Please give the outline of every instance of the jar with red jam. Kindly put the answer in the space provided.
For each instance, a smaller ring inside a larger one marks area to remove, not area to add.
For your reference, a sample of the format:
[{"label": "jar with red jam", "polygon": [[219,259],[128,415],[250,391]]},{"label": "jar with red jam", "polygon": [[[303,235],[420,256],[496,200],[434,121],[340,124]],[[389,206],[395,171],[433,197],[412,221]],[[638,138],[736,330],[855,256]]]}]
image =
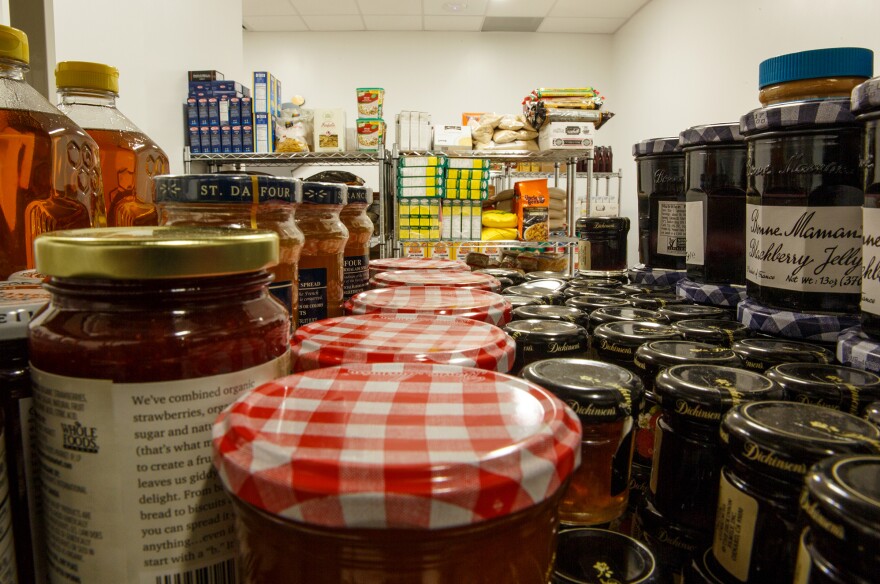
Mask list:
[{"label": "jar with red jam", "polygon": [[399,257],[397,258],[387,258],[370,260],[369,267],[369,277],[371,279],[380,273],[387,271],[421,269],[438,269],[454,271],[470,271],[469,265],[462,261],[434,258],[421,258]]},{"label": "jar with red jam", "polygon": [[[372,313],[395,314],[433,314],[463,317],[504,327],[511,319],[512,301],[519,297],[501,295],[477,289],[434,286],[400,286],[369,290],[358,294],[349,299],[344,306],[346,314],[367,314]],[[526,299],[529,304],[540,304],[536,299]]]},{"label": "jar with red jam", "polygon": [[493,276],[483,273],[429,269],[422,270],[402,270],[388,271],[377,274],[370,282],[373,288],[383,288],[401,286],[440,286],[479,289],[497,293],[501,292],[501,283]]},{"label": "jar with red jam", "polygon": [[862,175],[865,193],[862,215],[863,236],[862,249],[862,257],[861,318],[863,331],[874,339],[880,339],[880,235],[880,165],[880,86],[880,77],[862,83],[853,90],[851,100],[852,111],[864,128],[861,157],[862,165]]},{"label": "jar with red jam", "polygon": [[638,204],[639,261],[648,268],[685,270],[686,241],[685,156],[679,147],[678,136],[645,140],[634,145],[632,151],[637,164]]},{"label": "jar with red jam", "polygon": [[223,412],[214,425],[214,461],[221,481],[232,498],[244,581],[252,584],[370,582],[417,584],[427,582],[493,584],[504,582],[541,583],[549,582],[556,545],[560,500],[580,459],[580,424],[575,414],[549,391],[524,380],[489,371],[445,365],[384,363],[347,365],[308,371],[258,386]]},{"label": "jar with red jam", "polygon": [[48,577],[51,582],[139,582],[196,580],[203,573],[235,574],[237,562],[232,509],[211,465],[211,427],[216,415],[245,391],[289,371],[290,315],[269,293],[270,269],[279,261],[279,238],[275,232],[198,227],[134,227],[51,232],[35,239],[36,265],[47,276],[50,302],[30,323],[29,347],[41,489],[42,529],[46,539]]}]

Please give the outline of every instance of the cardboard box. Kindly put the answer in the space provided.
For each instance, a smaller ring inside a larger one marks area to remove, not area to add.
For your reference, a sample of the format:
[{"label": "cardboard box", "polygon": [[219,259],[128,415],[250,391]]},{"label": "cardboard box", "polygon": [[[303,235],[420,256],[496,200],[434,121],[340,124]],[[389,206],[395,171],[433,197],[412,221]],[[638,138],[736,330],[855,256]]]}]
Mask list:
[{"label": "cardboard box", "polygon": [[209,126],[208,103],[208,98],[197,98],[197,105],[198,125],[201,127]]},{"label": "cardboard box", "polygon": [[314,137],[313,152],[341,152],[346,150],[345,111],[339,108],[333,109],[314,109]]},{"label": "cardboard box", "polygon": [[219,103],[217,98],[211,97],[207,99],[208,125],[211,126],[219,126],[220,124]]},{"label": "cardboard box", "polygon": [[186,111],[187,123],[188,127],[199,127],[198,103],[196,98],[188,98],[186,101]]},{"label": "cardboard box", "polygon": [[271,133],[270,122],[271,116],[267,113],[255,113],[253,129],[254,135],[254,151],[258,153],[268,153],[273,151],[273,145],[271,141],[272,131]]},{"label": "cardboard box", "polygon": [[395,134],[395,140],[399,150],[412,150],[411,134],[412,122],[412,112],[408,111],[403,111],[396,115]]},{"label": "cardboard box", "polygon": [[232,134],[231,127],[227,125],[220,127],[221,137],[221,153],[232,153]]},{"label": "cardboard box", "polygon": [[254,142],[253,127],[250,125],[242,125],[242,131],[241,135],[242,143],[242,152],[246,153],[250,153],[254,152]]},{"label": "cardboard box", "polygon": [[224,96],[219,98],[218,97],[219,120],[219,125],[222,127],[231,125],[230,116],[230,105],[229,98]]},{"label": "cardboard box", "polygon": [[201,82],[219,80],[225,79],[224,74],[215,70],[196,70],[192,71],[188,71],[188,81],[197,81]]},{"label": "cardboard box", "polygon": [[188,137],[188,141],[190,149],[190,154],[198,154],[202,153],[200,133],[200,128],[196,127],[189,127]]},{"label": "cardboard box", "polygon": [[209,132],[210,148],[210,152],[218,154],[222,152],[221,139],[221,132],[219,126],[211,126]]},{"label": "cardboard box", "polygon": [[231,145],[233,153],[239,153],[243,152],[242,131],[242,127],[239,125],[232,125],[231,128]]},{"label": "cardboard box", "polygon": [[270,103],[273,93],[270,82],[270,74],[265,71],[255,71],[253,74],[253,110],[255,114],[260,113],[270,113]]},{"label": "cardboard box", "polygon": [[549,192],[546,179],[517,181],[514,186],[515,194],[514,205],[517,218],[517,226],[519,239],[523,241],[531,241],[544,242],[549,239]]},{"label": "cardboard box", "polygon": [[252,98],[248,97],[242,97],[240,100],[240,111],[241,125],[244,126],[253,124],[253,105]]},{"label": "cardboard box", "polygon": [[443,151],[471,150],[473,145],[472,140],[471,129],[466,126],[434,125],[433,149]]},{"label": "cardboard box", "polygon": [[540,150],[587,150],[592,149],[595,130],[593,122],[548,122],[543,125],[539,132],[538,142]]},{"label": "cardboard box", "polygon": [[201,148],[201,153],[206,154],[211,153],[210,145],[211,143],[210,127],[206,126],[199,126],[199,137]]},{"label": "cardboard box", "polygon": [[241,126],[241,98],[234,97],[229,99],[229,122],[230,126]]}]

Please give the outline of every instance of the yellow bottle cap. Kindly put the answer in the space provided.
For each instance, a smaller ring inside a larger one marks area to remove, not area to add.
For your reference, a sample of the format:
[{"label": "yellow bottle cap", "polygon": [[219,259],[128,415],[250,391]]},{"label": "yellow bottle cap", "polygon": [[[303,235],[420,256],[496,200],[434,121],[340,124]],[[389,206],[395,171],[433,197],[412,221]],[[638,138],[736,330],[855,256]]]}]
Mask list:
[{"label": "yellow bottle cap", "polygon": [[27,35],[23,31],[4,25],[0,25],[0,58],[5,58],[14,60],[29,64],[29,45]]},{"label": "yellow bottle cap", "polygon": [[119,94],[118,85],[119,71],[114,67],[99,63],[76,61],[65,61],[57,64],[55,72],[56,85],[59,89],[70,88],[85,88],[111,92],[115,94]]}]

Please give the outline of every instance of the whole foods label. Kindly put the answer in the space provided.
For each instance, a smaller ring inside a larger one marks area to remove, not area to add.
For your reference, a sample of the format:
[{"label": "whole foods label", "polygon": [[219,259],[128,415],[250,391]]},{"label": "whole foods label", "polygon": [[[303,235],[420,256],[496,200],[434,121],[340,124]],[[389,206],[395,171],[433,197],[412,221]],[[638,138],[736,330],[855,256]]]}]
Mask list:
[{"label": "whole foods label", "polygon": [[672,256],[686,256],[686,203],[680,202],[658,201],[658,220],[657,253]]},{"label": "whole foods label", "polygon": [[315,268],[305,269],[299,268],[299,326],[328,317],[328,305],[327,270],[323,268]]},{"label": "whole foods label", "polygon": [[742,582],[749,581],[752,549],[759,510],[759,505],[756,500],[738,489],[727,480],[723,472],[720,481],[718,505],[716,515],[716,523],[712,551],[713,555],[723,568]]},{"label": "whole foods label", "polygon": [[880,208],[863,208],[862,213],[863,234],[862,247],[862,260],[863,264],[862,277],[861,311],[880,316]]},{"label": "whole foods label", "polygon": [[369,254],[354,256],[344,256],[343,286],[344,299],[347,299],[354,295],[367,290],[369,287]]},{"label": "whole foods label", "polygon": [[696,265],[704,266],[704,253],[705,247],[704,224],[703,205],[702,201],[690,201],[686,203],[686,263]]},{"label": "whole foods label", "polygon": [[808,207],[768,206],[747,204],[747,280],[764,287],[796,291],[841,294],[856,294],[860,292],[862,277],[862,208],[857,206],[839,207]]}]

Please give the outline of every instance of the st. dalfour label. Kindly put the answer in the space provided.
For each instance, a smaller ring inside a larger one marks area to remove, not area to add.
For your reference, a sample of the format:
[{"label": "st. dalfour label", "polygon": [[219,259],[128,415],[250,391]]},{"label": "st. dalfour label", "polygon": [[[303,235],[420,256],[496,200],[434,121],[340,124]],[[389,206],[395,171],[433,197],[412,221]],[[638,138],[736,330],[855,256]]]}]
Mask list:
[{"label": "st. dalfour label", "polygon": [[657,253],[674,256],[686,256],[686,203],[680,202],[658,201],[658,220]]},{"label": "st. dalfour label", "polygon": [[347,299],[361,292],[366,291],[369,287],[369,255],[344,256],[343,283],[343,297]]},{"label": "st. dalfour label", "polygon": [[797,291],[842,294],[856,294],[860,292],[862,279],[862,207],[806,207],[768,206],[747,204],[747,278],[750,282],[765,287]]},{"label": "st. dalfour label", "polygon": [[863,231],[862,254],[863,269],[862,278],[861,311],[880,316],[880,208],[862,208]]},{"label": "st. dalfour label", "polygon": [[704,224],[703,205],[702,201],[690,201],[686,203],[686,263],[696,265],[704,266],[704,253],[705,243]]}]

